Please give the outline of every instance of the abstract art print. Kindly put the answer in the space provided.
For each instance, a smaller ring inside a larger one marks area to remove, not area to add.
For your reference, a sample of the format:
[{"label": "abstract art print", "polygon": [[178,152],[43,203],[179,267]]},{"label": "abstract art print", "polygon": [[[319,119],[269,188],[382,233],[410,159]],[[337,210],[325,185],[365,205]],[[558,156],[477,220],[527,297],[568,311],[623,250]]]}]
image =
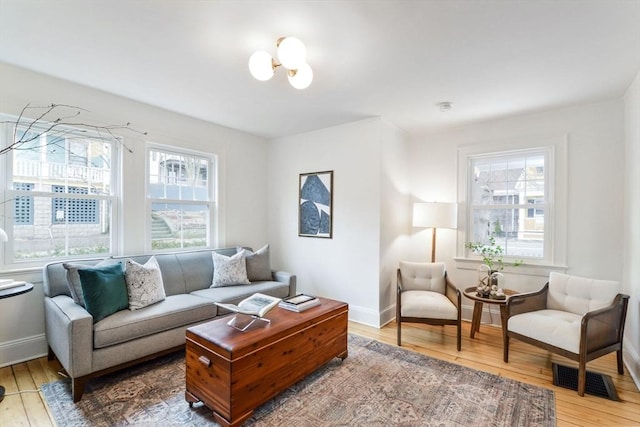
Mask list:
[{"label": "abstract art print", "polygon": [[299,236],[326,238],[332,238],[332,210],[333,178],[333,171],[322,171],[324,172],[305,173],[299,175]]}]

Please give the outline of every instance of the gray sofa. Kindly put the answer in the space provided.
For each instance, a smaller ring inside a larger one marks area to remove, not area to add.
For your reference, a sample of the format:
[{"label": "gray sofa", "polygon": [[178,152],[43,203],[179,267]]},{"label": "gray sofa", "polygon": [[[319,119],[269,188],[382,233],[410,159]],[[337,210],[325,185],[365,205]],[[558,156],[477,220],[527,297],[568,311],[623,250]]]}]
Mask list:
[{"label": "gray sofa", "polygon": [[[185,331],[189,327],[228,313],[218,307],[215,302],[237,303],[256,292],[282,298],[296,294],[296,276],[286,272],[272,271],[273,280],[256,282],[250,284],[211,288],[214,267],[210,249],[186,252],[154,254],[160,267],[166,295],[165,300],[137,310],[121,310],[95,323],[87,310],[73,301],[67,282],[67,273],[62,262],[50,263],[44,267],[43,274],[46,332],[50,360],[56,357],[72,380],[72,390],[74,403],[81,399],[85,383],[88,379],[185,348]],[[151,255],[126,257],[113,257],[119,259],[129,258],[143,265]],[[215,249],[218,253],[228,256],[236,254],[236,248]],[[88,265],[96,265],[101,260],[73,260]]]}]

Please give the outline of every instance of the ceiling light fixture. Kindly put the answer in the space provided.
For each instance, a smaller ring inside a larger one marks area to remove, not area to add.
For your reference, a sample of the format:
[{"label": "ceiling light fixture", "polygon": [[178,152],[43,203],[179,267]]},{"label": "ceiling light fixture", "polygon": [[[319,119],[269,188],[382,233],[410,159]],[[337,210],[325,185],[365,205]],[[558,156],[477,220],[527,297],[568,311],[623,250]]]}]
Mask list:
[{"label": "ceiling light fixture", "polygon": [[282,66],[286,69],[289,82],[295,89],[305,89],[310,85],[313,79],[313,72],[310,66],[306,62],[306,49],[303,43],[298,39],[294,37],[281,37],[276,41],[278,62],[266,51],[257,51],[249,58],[249,69],[253,77],[261,81],[266,81],[272,78],[277,67]]}]

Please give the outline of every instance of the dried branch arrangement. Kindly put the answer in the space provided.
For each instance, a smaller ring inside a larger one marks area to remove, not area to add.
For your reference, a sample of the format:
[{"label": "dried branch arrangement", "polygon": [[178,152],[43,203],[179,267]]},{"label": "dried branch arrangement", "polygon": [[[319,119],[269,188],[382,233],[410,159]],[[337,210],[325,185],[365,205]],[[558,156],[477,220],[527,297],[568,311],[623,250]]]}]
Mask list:
[{"label": "dried branch arrangement", "polygon": [[[47,106],[32,106],[28,104],[23,108],[15,121],[5,121],[0,123],[10,123],[14,125],[13,142],[9,145],[0,149],[0,156],[12,150],[30,150],[34,148],[32,142],[38,139],[44,134],[52,136],[48,141],[55,141],[65,137],[77,136],[79,132],[93,132],[92,139],[98,138],[121,144],[128,152],[134,151],[125,144],[120,136],[115,134],[125,131],[134,133],[138,135],[147,135],[147,132],[141,132],[130,127],[130,123],[115,125],[99,125],[86,123],[78,119],[80,115],[88,110],[75,106],[55,103]],[[31,115],[35,115],[34,119],[26,118]],[[46,144],[54,144],[57,142],[49,142]],[[21,135],[17,134],[20,129]]]}]

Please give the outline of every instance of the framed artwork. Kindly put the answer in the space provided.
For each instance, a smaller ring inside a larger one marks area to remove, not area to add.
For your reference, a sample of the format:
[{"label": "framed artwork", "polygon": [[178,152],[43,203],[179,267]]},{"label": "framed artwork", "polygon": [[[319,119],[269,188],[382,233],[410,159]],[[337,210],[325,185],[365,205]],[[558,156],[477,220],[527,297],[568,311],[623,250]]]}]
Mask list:
[{"label": "framed artwork", "polygon": [[325,171],[321,172],[305,173],[299,175],[299,236],[325,238],[332,238],[332,219],[333,171]]}]

